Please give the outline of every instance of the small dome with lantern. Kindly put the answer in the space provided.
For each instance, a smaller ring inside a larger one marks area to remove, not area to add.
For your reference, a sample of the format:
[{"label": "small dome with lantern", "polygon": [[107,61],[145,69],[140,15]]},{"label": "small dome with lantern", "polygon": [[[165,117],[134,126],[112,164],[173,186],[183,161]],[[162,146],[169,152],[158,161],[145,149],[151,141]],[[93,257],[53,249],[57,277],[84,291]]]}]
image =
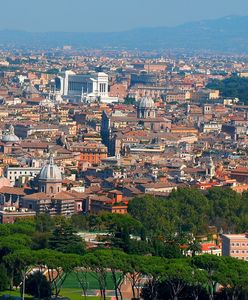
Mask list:
[{"label": "small dome with lantern", "polygon": [[155,105],[153,99],[149,97],[146,96],[141,99],[137,108],[137,117],[140,119],[155,118],[156,116]]},{"label": "small dome with lantern", "polygon": [[60,168],[54,163],[54,159],[52,155],[51,155],[48,163],[44,166],[43,167],[40,172],[39,176],[39,180],[50,181],[60,181],[62,180],[62,176]]},{"label": "small dome with lantern", "polygon": [[2,138],[2,142],[9,143],[15,143],[20,141],[20,140],[17,135],[15,135],[14,129],[13,125],[10,125],[9,128],[4,134]]}]

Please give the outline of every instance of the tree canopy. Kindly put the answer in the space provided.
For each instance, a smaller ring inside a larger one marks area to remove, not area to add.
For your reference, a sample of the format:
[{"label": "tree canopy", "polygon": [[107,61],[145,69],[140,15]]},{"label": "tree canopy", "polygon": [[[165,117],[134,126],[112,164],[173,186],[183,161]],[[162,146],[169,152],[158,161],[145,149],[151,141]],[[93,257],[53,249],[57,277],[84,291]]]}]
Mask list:
[{"label": "tree canopy", "polygon": [[207,84],[207,88],[218,90],[220,90],[221,96],[226,97],[234,98],[238,98],[246,104],[248,103],[248,78],[244,78],[236,76],[232,76],[232,77],[224,79],[225,80],[212,80]]}]

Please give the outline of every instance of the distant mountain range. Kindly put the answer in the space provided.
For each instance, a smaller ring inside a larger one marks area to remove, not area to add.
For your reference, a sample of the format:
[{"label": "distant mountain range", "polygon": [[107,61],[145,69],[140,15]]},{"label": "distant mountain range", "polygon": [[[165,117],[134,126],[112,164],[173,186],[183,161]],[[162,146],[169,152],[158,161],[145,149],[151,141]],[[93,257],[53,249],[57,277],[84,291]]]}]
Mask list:
[{"label": "distant mountain range", "polygon": [[228,16],[220,19],[186,23],[182,25],[171,27],[143,28],[120,32],[94,33],[53,32],[35,33],[20,31],[4,30],[0,31],[0,45],[3,46],[47,48],[58,47],[65,45],[72,45],[73,47],[88,48],[92,48],[129,49],[153,50],[178,49],[189,51],[201,51],[201,50],[222,52],[239,53],[248,53],[248,16]]}]

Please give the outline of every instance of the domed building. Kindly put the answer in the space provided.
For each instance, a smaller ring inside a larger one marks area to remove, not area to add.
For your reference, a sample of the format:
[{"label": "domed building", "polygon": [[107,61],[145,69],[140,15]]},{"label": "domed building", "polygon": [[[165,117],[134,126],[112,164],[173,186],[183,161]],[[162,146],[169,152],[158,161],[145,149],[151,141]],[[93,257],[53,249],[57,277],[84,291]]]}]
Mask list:
[{"label": "domed building", "polygon": [[28,99],[30,99],[35,98],[40,96],[40,92],[31,84],[31,81],[29,84],[24,87],[23,92],[23,96]]},{"label": "domed building", "polygon": [[48,194],[52,194],[59,193],[61,192],[62,182],[62,176],[61,171],[57,165],[54,162],[53,156],[51,154],[49,161],[46,165],[44,165],[40,172],[39,177],[39,191]]},{"label": "domed building", "polygon": [[156,117],[156,113],[154,101],[153,102],[152,98],[147,97],[143,97],[140,101],[137,110],[137,116],[139,119],[154,118]]},{"label": "domed building", "polygon": [[4,131],[4,132],[1,139],[0,147],[0,151],[6,154],[12,153],[14,150],[19,148],[19,144],[20,140],[17,135],[15,135],[14,129],[13,125],[10,125],[8,129]]},{"label": "domed building", "polygon": [[32,184],[26,188],[8,187],[9,181],[5,178],[0,178],[0,190],[1,198],[3,203],[2,207],[6,207],[6,210],[0,212],[0,222],[13,223],[16,218],[21,217],[34,216],[35,214],[46,213],[52,216],[57,215],[61,215],[69,217],[76,212],[81,210],[83,198],[83,194],[72,190],[62,189],[62,176],[61,171],[54,161],[52,155],[49,160],[40,171],[38,179],[38,191],[37,188],[37,181],[34,180]]},{"label": "domed building", "polygon": [[5,132],[2,138],[2,142],[7,143],[15,143],[19,142],[19,140],[18,136],[15,135],[13,124],[12,126],[11,124],[8,130],[8,131]]}]

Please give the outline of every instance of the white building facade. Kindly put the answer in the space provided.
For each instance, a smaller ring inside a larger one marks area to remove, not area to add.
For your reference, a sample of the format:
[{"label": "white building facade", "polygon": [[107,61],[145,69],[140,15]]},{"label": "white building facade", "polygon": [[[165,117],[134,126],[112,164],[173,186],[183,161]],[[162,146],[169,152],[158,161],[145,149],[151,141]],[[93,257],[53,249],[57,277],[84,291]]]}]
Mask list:
[{"label": "white building facade", "polygon": [[82,75],[74,73],[73,71],[65,71],[64,76],[58,76],[55,80],[55,88],[57,93],[58,91],[61,95],[70,100],[71,99],[75,101],[86,101],[91,102],[99,99],[103,102],[117,102],[118,100],[117,98],[109,97],[108,94],[108,84],[109,82],[107,73],[100,72],[93,75],[85,74]]},{"label": "white building facade", "polygon": [[25,178],[28,180],[32,179],[38,175],[41,169],[42,168],[30,167],[6,167],[4,170],[4,175],[10,182],[12,187],[13,186],[14,186],[18,184],[18,183],[21,184]]}]

